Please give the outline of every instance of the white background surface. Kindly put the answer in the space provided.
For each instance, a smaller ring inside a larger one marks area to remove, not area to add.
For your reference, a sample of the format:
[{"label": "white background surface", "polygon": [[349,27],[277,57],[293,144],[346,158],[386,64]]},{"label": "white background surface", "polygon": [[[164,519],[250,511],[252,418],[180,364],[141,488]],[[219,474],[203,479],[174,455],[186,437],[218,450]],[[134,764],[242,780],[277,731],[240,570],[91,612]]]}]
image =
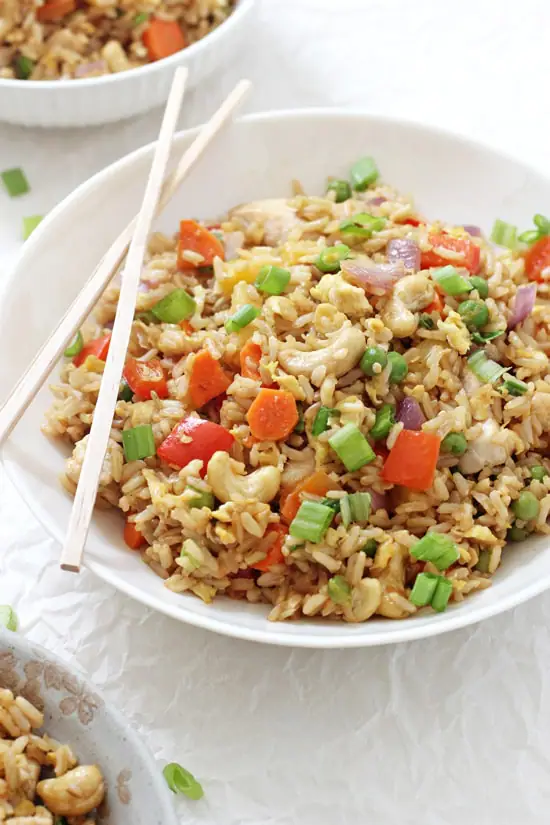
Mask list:
[{"label": "white background surface", "polygon": [[[268,648],[214,636],[151,613],[84,572],[78,579],[57,570],[57,550],[4,477],[0,476],[0,602],[15,605],[24,632],[85,670],[141,731],[159,760],[180,761],[203,781],[206,795],[202,802],[181,802],[182,821],[193,825],[453,825],[535,825],[547,823],[550,794],[550,594],[477,627],[428,641],[377,650],[322,652]],[[548,104],[550,5],[546,0],[459,0],[264,0],[259,9],[256,41],[219,77],[188,99],[182,121],[187,126],[203,120],[240,75],[250,76],[256,84],[249,109],[309,105],[353,105],[433,123],[479,138],[521,156],[550,173],[550,111]],[[21,217],[47,211],[92,173],[156,136],[158,111],[131,122],[87,131],[41,132],[0,125],[0,169],[22,165],[31,181],[32,194],[15,201],[0,193],[0,288],[20,244]],[[540,204],[540,212],[550,213],[550,204]],[[55,272],[44,273],[55,287]]]}]

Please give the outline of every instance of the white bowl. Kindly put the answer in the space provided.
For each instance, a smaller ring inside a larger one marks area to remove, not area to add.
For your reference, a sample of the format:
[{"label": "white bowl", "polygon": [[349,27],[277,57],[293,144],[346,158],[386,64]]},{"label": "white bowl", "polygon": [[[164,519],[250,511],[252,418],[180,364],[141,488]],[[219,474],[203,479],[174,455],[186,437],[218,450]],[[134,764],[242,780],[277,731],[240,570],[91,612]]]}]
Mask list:
[{"label": "white bowl", "polygon": [[[289,194],[289,182],[297,177],[310,193],[323,192],[327,174],[345,176],[353,159],[368,153],[375,157],[385,180],[414,195],[422,211],[435,218],[480,225],[488,231],[497,216],[526,227],[550,199],[550,182],[523,164],[480,145],[431,128],[364,114],[322,110],[310,110],[254,115],[238,120],[193,171],[180,194],[157,225],[172,233],[180,216],[214,217],[233,205],[251,199]],[[334,648],[376,645],[431,636],[476,622],[507,609],[545,590],[550,585],[550,554],[546,537],[534,538],[507,550],[492,587],[439,614],[423,613],[403,621],[374,620],[358,625],[307,620],[269,624],[265,607],[221,599],[208,606],[192,596],[174,594],[123,545],[120,513],[97,514],[90,532],[86,560],[90,568],[108,582],[147,605],[183,621],[237,637],[276,644]],[[114,164],[77,189],[47,217],[22,250],[0,310],[0,351],[10,354],[0,361],[0,392],[12,385],[77,293],[107,247],[132,215],[141,197],[153,150],[149,145]],[[2,453],[8,473],[51,535],[62,541],[73,501],[60,489],[57,477],[68,449],[40,434],[40,423],[51,398],[44,389],[24,417]],[[197,132],[192,130],[178,135],[174,149],[179,152]]]},{"label": "white bowl", "polygon": [[162,774],[162,766],[154,760],[148,749],[121,715],[106,703],[95,687],[77,671],[42,647],[2,628],[0,632],[0,676],[2,686],[24,696],[44,712],[45,721],[43,730],[59,742],[70,745],[81,764],[97,764],[101,769],[107,786],[107,799],[105,817],[100,821],[115,825],[178,825],[172,798]]},{"label": "white bowl", "polygon": [[0,121],[27,126],[54,127],[81,127],[119,121],[140,114],[164,103],[167,97],[174,71],[178,66],[187,66],[189,70],[188,91],[216,72],[225,72],[236,53],[245,46],[255,0],[239,0],[236,9],[219,27],[202,39],[168,58],[127,71],[102,77],[73,80],[29,81],[0,78]]}]

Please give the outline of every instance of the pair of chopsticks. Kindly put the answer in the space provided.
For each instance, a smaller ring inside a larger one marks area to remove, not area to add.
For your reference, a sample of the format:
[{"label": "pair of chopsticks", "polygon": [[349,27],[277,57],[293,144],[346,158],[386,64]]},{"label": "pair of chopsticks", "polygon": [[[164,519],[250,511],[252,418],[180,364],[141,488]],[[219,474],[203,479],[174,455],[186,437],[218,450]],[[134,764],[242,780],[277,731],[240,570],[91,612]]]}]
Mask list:
[{"label": "pair of chopsticks", "polygon": [[143,261],[153,220],[165,207],[179,188],[188,173],[250,90],[250,81],[241,80],[202,129],[189,148],[185,150],[174,172],[164,180],[166,169],[187,80],[187,69],[181,67],[175,73],[168,99],[140,211],[112,245],[59,324],[29,366],[0,411],[0,444],[7,438],[46,380],[52,369],[111,280],[124,262],[120,292],[110,345],[67,532],[60,560],[62,569],[78,573],[95,503],[100,475],[107,447],[134,315]]}]

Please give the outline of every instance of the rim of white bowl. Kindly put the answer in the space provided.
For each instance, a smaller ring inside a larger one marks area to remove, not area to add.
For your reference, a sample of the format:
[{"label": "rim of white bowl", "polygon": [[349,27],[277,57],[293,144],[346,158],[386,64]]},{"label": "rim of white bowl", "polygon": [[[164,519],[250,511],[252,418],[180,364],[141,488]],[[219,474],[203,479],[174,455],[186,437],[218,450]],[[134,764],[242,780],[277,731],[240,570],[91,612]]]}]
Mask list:
[{"label": "rim of white bowl", "polygon": [[155,759],[148,746],[134,730],[122,712],[117,709],[113,704],[86,674],[42,645],[19,634],[12,632],[0,627],[0,647],[12,648],[23,653],[31,659],[36,655],[58,664],[62,669],[73,675],[88,688],[91,693],[95,693],[103,702],[103,706],[107,715],[113,718],[115,723],[121,730],[135,752],[137,752],[143,761],[155,787],[156,801],[162,805],[163,822],[167,825],[178,825],[179,821],[166,784],[162,774],[162,768],[159,762]]},{"label": "rim of white bowl", "polygon": [[89,78],[61,78],[57,80],[23,80],[15,78],[0,78],[0,88],[5,87],[50,91],[72,88],[76,85],[78,89],[87,88],[91,86],[106,85],[138,77],[147,74],[152,75],[178,66],[186,56],[191,58],[206,48],[215,48],[219,39],[229,34],[229,30],[236,27],[253,6],[256,0],[240,0],[235,9],[226,20],[202,38],[189,46],[164,59],[150,63],[122,72]]},{"label": "rim of white bowl", "polygon": [[[550,572],[516,591],[501,597],[497,603],[476,606],[474,601],[467,611],[461,610],[460,604],[448,611],[433,617],[434,621],[421,625],[403,620],[401,628],[395,629],[395,622],[390,623],[393,629],[390,635],[383,629],[370,630],[367,636],[346,632],[347,624],[342,623],[342,633],[337,636],[325,636],[305,631],[307,626],[298,622],[294,625],[301,628],[299,633],[291,634],[278,631],[275,624],[265,619],[266,629],[255,629],[231,623],[230,619],[201,615],[188,608],[184,602],[175,606],[118,578],[109,567],[93,559],[89,553],[84,564],[101,579],[140,603],[179,621],[229,637],[279,646],[321,649],[337,649],[373,647],[425,639],[472,625],[505,612],[539,595],[550,588]],[[489,143],[411,119],[388,116],[363,109],[344,109],[340,107],[313,107],[307,108],[285,109],[254,113],[236,118],[237,123],[262,122],[332,117],[354,121],[374,121],[396,127],[404,127],[415,130],[421,134],[436,134],[474,149],[485,151],[502,160],[518,164],[527,171],[550,183],[550,177],[516,156],[496,148]],[[23,254],[32,254],[33,247],[60,214],[101,186],[113,174],[153,151],[155,143],[151,142],[111,164],[80,185],[48,214],[25,244],[24,249],[9,270],[4,288],[9,289]],[[39,522],[50,536],[62,544],[63,532],[49,513],[42,509],[40,502],[35,501],[34,512]],[[25,486],[6,461],[3,446],[0,450],[0,459],[9,478],[26,502]],[[174,138],[194,137],[201,127],[179,131]]]}]

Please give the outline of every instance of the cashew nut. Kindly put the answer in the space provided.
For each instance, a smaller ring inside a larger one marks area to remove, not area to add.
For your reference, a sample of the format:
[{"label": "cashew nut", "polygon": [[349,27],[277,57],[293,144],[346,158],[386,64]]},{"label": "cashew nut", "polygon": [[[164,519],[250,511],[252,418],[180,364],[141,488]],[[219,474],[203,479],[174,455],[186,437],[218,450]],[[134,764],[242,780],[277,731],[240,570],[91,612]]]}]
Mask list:
[{"label": "cashew nut", "polygon": [[389,328],[396,337],[401,338],[408,337],[414,334],[417,328],[418,324],[415,314],[408,309],[400,298],[394,293],[382,311],[381,316],[385,326]]},{"label": "cashew nut", "polygon": [[303,375],[310,377],[317,367],[325,366],[328,373],[339,377],[350,371],[359,361],[365,349],[365,340],[363,334],[355,327],[350,326],[343,329],[336,335],[330,339],[329,343],[320,349],[307,352],[288,347],[280,350],[278,357],[279,362],[288,373],[296,376]]},{"label": "cashew nut", "polygon": [[49,810],[55,814],[62,816],[78,816],[87,814],[100,805],[105,795],[105,787],[102,775],[98,768],[93,766],[79,766],[60,777],[41,781],[37,786],[37,792]]},{"label": "cashew nut", "polygon": [[208,464],[207,479],[216,497],[224,503],[231,501],[240,501],[251,499],[266,503],[270,502],[277,494],[281,480],[281,473],[279,469],[273,466],[261,467],[246,476],[244,465],[230,458],[226,452],[218,451],[213,455]]},{"label": "cashew nut", "polygon": [[394,290],[394,296],[398,298],[405,306],[409,310],[417,311],[427,306],[433,301],[435,292],[433,282],[425,275],[421,273],[418,273],[406,276],[396,283]]},{"label": "cashew nut", "polygon": [[379,607],[382,596],[382,587],[379,581],[374,578],[364,578],[352,589],[351,602],[345,609],[345,617],[347,621],[354,622],[364,622],[374,614]]}]

